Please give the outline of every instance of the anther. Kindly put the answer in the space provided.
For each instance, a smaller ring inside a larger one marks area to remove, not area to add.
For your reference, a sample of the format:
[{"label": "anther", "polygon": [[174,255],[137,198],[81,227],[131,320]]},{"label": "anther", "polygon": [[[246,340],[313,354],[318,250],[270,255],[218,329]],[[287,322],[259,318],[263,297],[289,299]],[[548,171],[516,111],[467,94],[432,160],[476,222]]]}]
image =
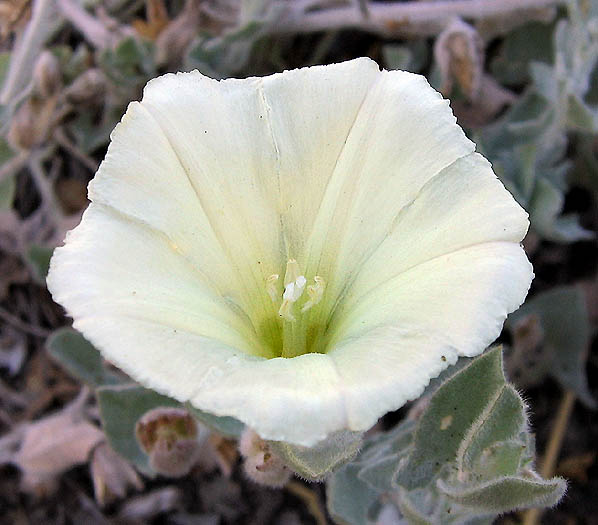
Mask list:
[{"label": "anther", "polygon": [[305,312],[320,302],[323,296],[325,289],[325,280],[318,276],[315,276],[314,279],[315,284],[307,286],[307,292],[309,299],[303,306],[301,309],[301,312]]},{"label": "anther", "polygon": [[273,274],[266,279],[266,290],[273,302],[277,301],[279,297],[279,292],[277,288],[276,284],[279,278],[279,274]]},{"label": "anther", "polygon": [[293,315],[293,305],[301,296],[307,282],[306,278],[302,275],[300,275],[299,265],[295,259],[290,259],[287,264],[284,281],[285,288],[283,294],[283,301],[279,311],[279,315],[289,321],[293,321],[296,319]]}]

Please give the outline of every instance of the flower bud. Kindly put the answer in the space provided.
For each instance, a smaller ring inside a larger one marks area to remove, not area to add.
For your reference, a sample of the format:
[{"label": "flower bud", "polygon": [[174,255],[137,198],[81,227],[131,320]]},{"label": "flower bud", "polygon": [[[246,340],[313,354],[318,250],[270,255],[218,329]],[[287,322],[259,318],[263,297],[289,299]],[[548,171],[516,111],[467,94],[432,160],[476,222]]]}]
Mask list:
[{"label": "flower bud", "polygon": [[250,479],[259,484],[274,488],[279,488],[283,486],[288,482],[292,475],[292,471],[287,468],[280,458],[271,451],[269,445],[263,440],[250,428],[246,427],[239,442],[239,451],[244,458],[243,467],[246,474]]},{"label": "flower bud", "polygon": [[56,93],[60,88],[62,84],[62,76],[59,63],[56,57],[51,52],[46,50],[41,53],[35,64],[33,72],[34,91],[42,97],[50,97]]},{"label": "flower bud", "polygon": [[38,141],[37,127],[35,123],[35,114],[33,110],[32,105],[27,102],[18,108],[11,121],[7,137],[9,142],[13,148],[20,150],[29,150],[33,148]]},{"label": "flower bud", "polygon": [[198,425],[194,418],[184,409],[160,407],[145,413],[136,424],[136,437],[144,451],[148,454],[151,467],[160,474],[170,477],[182,477],[188,473],[197,461],[200,447]]},{"label": "flower bud", "polygon": [[87,70],[76,78],[70,86],[66,89],[65,94],[67,101],[73,104],[91,104],[97,102],[104,95],[106,88],[106,79],[104,73],[97,68],[93,68]]}]

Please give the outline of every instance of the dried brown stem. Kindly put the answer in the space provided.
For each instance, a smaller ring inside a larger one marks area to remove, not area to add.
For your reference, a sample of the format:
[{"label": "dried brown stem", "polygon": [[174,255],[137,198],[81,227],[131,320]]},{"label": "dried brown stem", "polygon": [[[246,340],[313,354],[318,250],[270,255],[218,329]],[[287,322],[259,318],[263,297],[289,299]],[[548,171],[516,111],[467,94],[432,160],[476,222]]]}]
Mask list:
[{"label": "dried brown stem", "polygon": [[[539,470],[543,478],[548,478],[553,476],[567,426],[575,401],[575,394],[568,389],[564,394],[558,409],[557,416],[553,425],[543,461]],[[541,515],[543,509],[534,508],[529,510],[524,514],[523,525],[538,525]]]},{"label": "dried brown stem", "polygon": [[315,492],[308,487],[301,483],[296,481],[291,481],[284,487],[292,494],[302,500],[318,525],[327,525],[327,522],[325,514],[320,505],[319,500]]},{"label": "dried brown stem", "polygon": [[427,2],[416,1],[385,3],[372,3],[368,5],[368,16],[364,17],[362,10],[356,5],[344,7],[331,7],[308,11],[313,2],[309,1],[284,2],[280,4],[282,9],[287,8],[283,16],[271,30],[272,32],[289,33],[297,33],[334,30],[345,28],[354,28],[387,36],[395,36],[416,33],[420,35],[435,35],[445,26],[448,20],[457,17],[462,17],[471,20],[481,20],[494,17],[512,16],[522,11],[546,8],[566,4],[565,0],[439,0]]},{"label": "dried brown stem", "polygon": [[46,338],[51,332],[51,331],[35,325],[33,325],[15,316],[0,306],[0,317],[3,321],[17,329],[28,334],[33,335],[37,337]]}]

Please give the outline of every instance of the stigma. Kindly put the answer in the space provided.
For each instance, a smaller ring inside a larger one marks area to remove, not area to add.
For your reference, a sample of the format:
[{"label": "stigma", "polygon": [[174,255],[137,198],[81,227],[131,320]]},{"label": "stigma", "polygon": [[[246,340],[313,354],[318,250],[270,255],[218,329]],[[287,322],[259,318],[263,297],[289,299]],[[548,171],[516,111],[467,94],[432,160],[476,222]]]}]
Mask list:
[{"label": "stigma", "polygon": [[[278,315],[285,320],[291,322],[296,320],[294,313],[294,304],[304,296],[305,291],[307,295],[307,300],[301,307],[300,312],[303,313],[319,303],[323,296],[325,288],[325,280],[318,275],[313,278],[314,284],[308,286],[306,277],[301,273],[299,265],[295,259],[289,259],[287,263],[283,284],[282,297],[281,304],[278,311]],[[266,279],[266,291],[274,303],[279,302],[281,295],[278,283],[279,279],[279,274],[273,274]]]}]

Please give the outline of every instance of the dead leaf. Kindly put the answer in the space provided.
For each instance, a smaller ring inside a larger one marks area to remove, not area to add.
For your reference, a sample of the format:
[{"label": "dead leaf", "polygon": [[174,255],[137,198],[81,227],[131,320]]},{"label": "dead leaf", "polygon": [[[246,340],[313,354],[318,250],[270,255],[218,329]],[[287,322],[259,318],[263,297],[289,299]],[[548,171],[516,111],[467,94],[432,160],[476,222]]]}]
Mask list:
[{"label": "dead leaf", "polygon": [[185,5],[179,14],[165,27],[156,40],[156,62],[160,65],[176,65],[180,63],[186,49],[197,36],[198,31],[202,18],[202,14],[198,0],[186,0]]},{"label": "dead leaf", "polygon": [[146,0],[146,17],[147,21],[140,19],[133,20],[132,25],[133,27],[140,36],[147,38],[154,41],[170,21],[164,0]]},{"label": "dead leaf", "polygon": [[27,99],[25,103],[18,108],[11,121],[7,137],[10,144],[17,150],[30,150],[44,143],[48,138],[55,123],[55,112],[59,99],[58,93],[47,97],[42,97],[36,94]]},{"label": "dead leaf", "polygon": [[588,469],[593,466],[597,455],[595,451],[568,457],[562,460],[558,465],[556,471],[557,474],[565,477],[571,479],[584,483],[588,482]]},{"label": "dead leaf", "polygon": [[21,332],[6,326],[0,333],[0,369],[5,369],[10,377],[13,377],[19,373],[25,361],[27,353],[27,343],[26,336]]},{"label": "dead leaf", "polygon": [[445,96],[449,95],[452,89],[454,80],[456,80],[467,99],[471,101],[477,100],[482,86],[484,55],[484,49],[483,42],[475,28],[460,19],[454,19],[446,27],[437,38],[434,47],[434,56],[440,70],[442,81],[441,91]]},{"label": "dead leaf", "polygon": [[92,449],[105,437],[100,429],[85,419],[79,406],[75,405],[70,405],[58,413],[41,419],[25,426],[22,444],[11,462],[23,471],[22,485],[23,489],[29,492],[35,492],[38,488],[55,479],[58,475],[76,465],[87,462]]},{"label": "dead leaf", "polygon": [[[478,128],[492,122],[503,108],[514,103],[517,97],[514,93],[500,85],[494,78],[487,74],[483,74],[480,90],[476,100],[469,102],[462,100],[456,100],[451,103],[453,110],[459,121],[463,126],[471,128]],[[532,239],[529,232],[526,238],[525,244],[526,252],[531,246]]]},{"label": "dead leaf", "polygon": [[181,507],[182,498],[182,494],[179,488],[171,486],[155,490],[139,496],[130,499],[124,504],[119,513],[118,518],[121,520],[130,520],[148,522],[159,514],[171,511]]},{"label": "dead leaf", "polygon": [[30,10],[31,4],[30,0],[7,0],[0,2],[0,40],[4,40],[6,38],[12,33],[21,30],[26,24],[30,17],[31,9]]},{"label": "dead leaf", "polygon": [[91,475],[94,487],[95,498],[98,503],[102,507],[126,496],[129,487],[133,487],[137,491],[143,490],[144,486],[143,482],[132,466],[123,458],[114,451],[106,442],[100,444],[94,449],[90,466]]}]

